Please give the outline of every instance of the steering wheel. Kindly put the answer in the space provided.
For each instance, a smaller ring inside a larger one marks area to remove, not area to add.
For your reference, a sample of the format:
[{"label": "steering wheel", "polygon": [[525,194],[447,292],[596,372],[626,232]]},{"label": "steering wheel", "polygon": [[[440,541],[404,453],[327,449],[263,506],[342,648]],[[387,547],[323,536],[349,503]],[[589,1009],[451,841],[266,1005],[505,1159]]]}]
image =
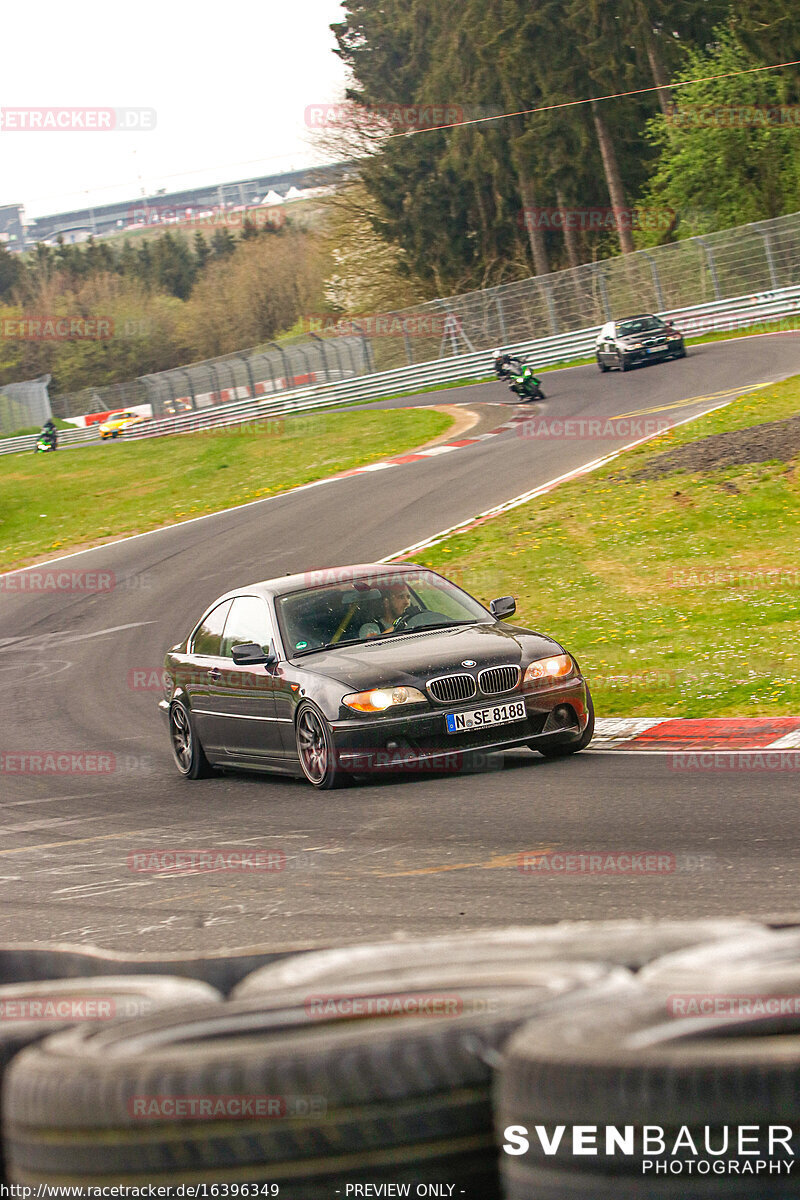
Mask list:
[{"label": "steering wheel", "polygon": [[412,605],[400,616],[393,629],[413,629],[421,627],[434,628],[438,625],[451,623],[451,619],[445,614],[436,611],[423,609],[418,606]]},{"label": "steering wheel", "polygon": [[402,614],[397,618],[392,627],[395,631],[407,628],[409,627],[409,622],[416,616],[420,614],[424,611],[419,605],[412,602],[406,608]]}]

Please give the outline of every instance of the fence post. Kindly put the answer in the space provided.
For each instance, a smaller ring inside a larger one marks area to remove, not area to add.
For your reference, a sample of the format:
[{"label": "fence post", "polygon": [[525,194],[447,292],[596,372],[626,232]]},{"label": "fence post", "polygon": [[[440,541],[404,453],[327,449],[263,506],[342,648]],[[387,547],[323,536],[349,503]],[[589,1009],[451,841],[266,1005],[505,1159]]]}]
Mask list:
[{"label": "fence post", "polygon": [[274,341],[266,342],[266,345],[275,347],[279,352],[283,364],[284,376],[284,391],[290,387],[288,362],[286,354],[282,347]]},{"label": "fence post", "polygon": [[602,300],[604,314],[604,318],[607,322],[612,319],[612,315],[611,310],[607,287],[604,266],[600,263],[594,263],[593,268],[599,284],[599,288]]},{"label": "fence post", "polygon": [[554,336],[559,333],[556,309],[552,294],[551,288],[548,284],[542,283],[541,287],[545,294],[548,311],[549,321],[551,332]]},{"label": "fence post", "polygon": [[374,355],[372,349],[371,342],[362,326],[355,322],[352,322],[353,327],[361,337],[364,356],[364,362],[367,370],[361,372],[362,375],[375,371],[375,366]]},{"label": "fence post", "polygon": [[768,232],[762,228],[757,224],[753,224],[752,227],[756,233],[764,239],[764,249],[772,287],[777,290],[779,286],[770,237]]},{"label": "fence post", "polygon": [[309,336],[315,340],[315,342],[319,344],[319,350],[322,361],[325,374],[325,382],[331,382],[330,372],[328,363],[327,354],[323,339],[313,332],[309,331]]},{"label": "fence post", "polygon": [[711,278],[716,300],[722,300],[722,294],[712,250],[703,237],[696,236],[694,240],[703,248],[706,258],[707,264]]},{"label": "fence post", "polygon": [[643,250],[640,253],[650,264],[658,307],[658,311],[662,312],[666,310],[666,306],[657,267],[656,261],[651,254]]},{"label": "fence post", "polygon": [[217,398],[213,403],[218,403],[220,399],[220,393],[221,391],[219,381],[219,377],[216,371],[215,366],[212,360],[209,360],[207,365],[214,384],[214,392]]},{"label": "fence post", "polygon": [[501,295],[498,288],[495,296],[495,300],[499,321],[501,336],[501,344],[506,346],[508,339],[504,308]]},{"label": "fence post", "polygon": [[414,362],[411,341],[406,326],[406,318],[399,313],[395,311],[389,315],[397,316],[400,320],[406,355],[408,364],[412,366]]},{"label": "fence post", "polygon": [[[190,371],[183,368],[182,373],[186,377],[189,387],[191,401],[193,410],[197,410],[196,397],[193,382]],[[177,399],[173,395],[172,400]]]},{"label": "fence post", "polygon": [[249,383],[250,396],[254,399],[256,398],[256,392],[255,383],[250,356],[248,355],[238,355],[239,359],[244,362]]}]

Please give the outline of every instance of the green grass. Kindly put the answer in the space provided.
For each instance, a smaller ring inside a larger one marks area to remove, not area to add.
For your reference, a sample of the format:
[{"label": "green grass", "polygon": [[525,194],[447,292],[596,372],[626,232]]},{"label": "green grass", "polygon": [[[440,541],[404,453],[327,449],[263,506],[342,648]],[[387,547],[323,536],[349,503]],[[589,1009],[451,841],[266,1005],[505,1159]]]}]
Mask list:
[{"label": "green grass", "polygon": [[598,715],[750,716],[800,714],[800,488],[796,462],[771,462],[690,474],[676,473],[649,481],[635,481],[629,477],[655,454],[709,435],[797,415],[800,410],[800,376],[752,394],[633,451],[586,478],[560,486],[556,491],[416,556],[485,600],[511,592],[517,596],[519,623],[551,633],[575,654],[592,685]]},{"label": "green grass", "polygon": [[47,455],[23,454],[0,456],[0,568],[9,569],[55,553],[170,524],[251,501],[413,448],[444,433],[453,423],[449,416],[424,409],[353,413],[326,413],[284,421],[278,418],[239,430],[213,431],[141,441],[114,442]]}]

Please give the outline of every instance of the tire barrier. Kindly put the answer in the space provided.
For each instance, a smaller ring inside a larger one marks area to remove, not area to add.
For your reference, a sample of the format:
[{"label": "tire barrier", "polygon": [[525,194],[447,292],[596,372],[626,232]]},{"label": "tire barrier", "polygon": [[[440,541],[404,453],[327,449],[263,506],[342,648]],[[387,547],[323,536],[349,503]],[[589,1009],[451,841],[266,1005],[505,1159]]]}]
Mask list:
[{"label": "tire barrier", "polygon": [[516,927],[465,934],[337,948],[284,957],[248,976],[233,991],[234,998],[245,998],[281,988],[292,987],[338,979],[353,980],[376,971],[391,972],[425,966],[432,962],[469,965],[496,962],[508,965],[555,957],[562,961],[598,961],[637,970],[655,958],[691,946],[723,939],[766,936],[762,926],[752,920],[710,920],[682,921],[672,920],[652,921],[563,922],[550,926]]},{"label": "tire barrier", "polygon": [[4,1135],[11,1179],[18,1184],[188,1185],[201,1182],[278,1184],[294,1200],[328,1200],[342,1179],[392,1183],[422,1178],[485,1200],[500,1199],[499,1169],[493,1139],[490,1091],[492,1064],[507,1036],[524,1021],[587,996],[621,996],[636,986],[629,972],[596,964],[540,962],[525,966],[431,967],[362,978],[355,986],[311,993],[304,988],[234,1001],[206,1014],[202,1009],[161,1015],[102,1030],[74,1028],[27,1049],[10,1065],[4,1093]]},{"label": "tire barrier", "polygon": [[800,1185],[791,1170],[800,1152],[800,927],[768,928],[759,921],[731,920],[568,922],[283,954],[258,947],[211,956],[135,956],[60,945],[0,948],[0,1050],[3,1150],[9,1182],[20,1186],[168,1187],[199,1185],[273,1185],[292,1200],[332,1200],[347,1195],[421,1194],[479,1200],[799,1200]]},{"label": "tire barrier", "polygon": [[[109,976],[101,979],[76,977],[46,981],[7,983],[0,984],[0,1080],[8,1064],[19,1051],[57,1031],[78,1024],[92,1029],[166,1009],[201,1003],[208,1006],[223,1001],[220,993],[208,985],[198,981],[154,975],[145,977]],[[3,1159],[0,1151],[0,1181],[3,1177]]]},{"label": "tire barrier", "polygon": [[127,955],[116,952],[57,943],[0,946],[0,984],[17,982],[115,975],[168,975],[204,981],[225,995],[243,978],[258,968],[292,954],[300,954],[305,948],[299,947],[293,951],[275,951],[261,947],[220,952],[209,956],[191,955]]},{"label": "tire barrier", "polygon": [[[523,1027],[508,1044],[496,1084],[495,1107],[498,1136],[515,1151],[502,1157],[507,1200],[690,1200],[798,1198],[800,1183],[793,1173],[800,1148],[800,931],[793,929],[687,949],[656,960],[639,973],[635,997],[604,1000],[567,1017],[556,1014]],[[616,1131],[618,1153],[608,1154],[609,1127]],[[550,1135],[564,1131],[558,1148]],[[512,1127],[527,1131],[520,1143]]]}]

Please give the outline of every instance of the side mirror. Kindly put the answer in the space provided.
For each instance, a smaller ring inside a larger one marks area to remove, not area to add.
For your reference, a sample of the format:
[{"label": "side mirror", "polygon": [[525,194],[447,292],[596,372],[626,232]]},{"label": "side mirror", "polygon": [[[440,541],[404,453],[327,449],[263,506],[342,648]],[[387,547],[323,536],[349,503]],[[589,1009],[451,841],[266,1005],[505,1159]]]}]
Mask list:
[{"label": "side mirror", "polygon": [[242,666],[270,665],[278,661],[271,645],[268,653],[261,646],[254,643],[245,643],[232,647],[232,656],[234,664]]},{"label": "side mirror", "polygon": [[506,596],[492,600],[490,604],[490,611],[497,620],[501,620],[514,615],[516,608],[515,600],[513,596]]}]

